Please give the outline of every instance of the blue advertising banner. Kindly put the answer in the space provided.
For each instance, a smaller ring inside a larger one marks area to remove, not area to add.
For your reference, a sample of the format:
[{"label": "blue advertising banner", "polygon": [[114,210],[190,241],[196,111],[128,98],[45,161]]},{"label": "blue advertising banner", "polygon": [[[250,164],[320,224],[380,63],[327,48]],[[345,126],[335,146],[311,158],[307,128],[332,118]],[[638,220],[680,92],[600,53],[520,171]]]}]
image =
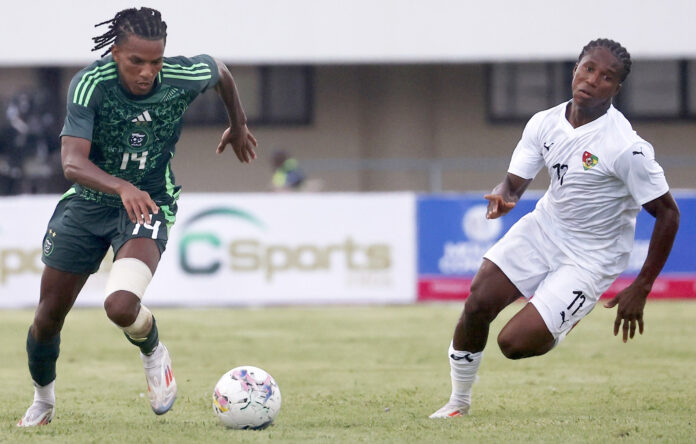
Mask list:
[{"label": "blue advertising banner", "polygon": [[[525,195],[509,214],[499,219],[489,220],[485,218],[487,202],[480,194],[460,194],[420,195],[417,200],[418,284],[418,300],[447,299],[463,299],[468,295],[471,282],[482,260],[483,254],[516,222],[524,215],[533,210],[542,193]],[[664,297],[673,298],[696,297],[696,239],[696,224],[687,223],[696,219],[696,193],[674,192],[675,198],[680,208],[682,222],[671,255],[654,287],[650,297]],[[604,296],[610,296],[626,286],[639,271],[646,257],[654,223],[654,218],[642,210],[637,217],[635,246],[627,270]]]}]

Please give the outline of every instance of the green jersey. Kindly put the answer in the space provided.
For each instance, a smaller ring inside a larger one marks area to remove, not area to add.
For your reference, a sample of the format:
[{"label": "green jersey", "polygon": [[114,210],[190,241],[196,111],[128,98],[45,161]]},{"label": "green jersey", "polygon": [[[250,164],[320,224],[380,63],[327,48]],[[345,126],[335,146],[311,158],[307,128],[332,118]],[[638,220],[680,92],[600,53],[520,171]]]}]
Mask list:
[{"label": "green jersey", "polygon": [[[158,205],[169,205],[177,199],[180,187],[176,186],[170,163],[175,153],[175,145],[181,133],[182,117],[188,106],[197,96],[217,84],[219,76],[217,66],[213,58],[207,55],[191,57],[165,57],[162,68],[155,81],[151,92],[143,96],[131,95],[120,83],[116,64],[110,55],[95,62],[76,74],[70,84],[67,100],[67,113],[61,136],[72,136],[91,140],[90,160],[107,173],[125,180],[148,193]],[[82,198],[113,206],[123,206],[119,196],[105,193],[77,184],[73,188]]]}]

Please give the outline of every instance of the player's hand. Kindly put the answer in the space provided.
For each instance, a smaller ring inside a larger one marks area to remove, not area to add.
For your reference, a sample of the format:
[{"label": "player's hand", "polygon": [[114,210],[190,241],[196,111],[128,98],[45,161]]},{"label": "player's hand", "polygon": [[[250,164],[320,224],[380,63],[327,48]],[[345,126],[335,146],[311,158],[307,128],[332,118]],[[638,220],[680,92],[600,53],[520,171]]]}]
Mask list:
[{"label": "player's hand", "polygon": [[640,335],[644,330],[643,313],[649,291],[634,282],[619,292],[615,297],[604,304],[604,308],[612,308],[618,305],[616,318],[614,324],[614,336],[618,335],[620,329],[622,329],[623,335],[623,342],[626,343],[629,338],[633,338],[635,334],[637,325]]},{"label": "player's hand", "polygon": [[132,184],[128,183],[119,194],[129,218],[131,222],[142,225],[146,223],[151,224],[151,214],[157,214],[159,210],[157,204],[153,201],[148,193],[139,189]]},{"label": "player's hand", "polygon": [[250,163],[252,160],[257,158],[254,148],[258,145],[257,141],[246,125],[235,131],[230,126],[225,130],[216,151],[219,154],[223,152],[228,144],[232,145],[232,147],[241,163]]},{"label": "player's hand", "polygon": [[516,203],[515,201],[509,201],[505,200],[503,195],[494,193],[488,194],[483,197],[489,201],[486,216],[487,219],[493,219],[497,218],[506,214],[515,207]]}]

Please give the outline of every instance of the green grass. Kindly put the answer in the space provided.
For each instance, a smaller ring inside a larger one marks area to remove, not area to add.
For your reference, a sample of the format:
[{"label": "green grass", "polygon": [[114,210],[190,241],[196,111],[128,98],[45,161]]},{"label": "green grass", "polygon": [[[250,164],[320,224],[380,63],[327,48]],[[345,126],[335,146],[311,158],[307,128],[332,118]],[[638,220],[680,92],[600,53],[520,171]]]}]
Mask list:
[{"label": "green grass", "polygon": [[[172,353],[180,394],[173,410],[160,418],[153,414],[143,393],[145,384],[138,353],[107,320],[102,310],[75,309],[67,318],[58,368],[56,417],[51,425],[34,429],[19,429],[14,426],[30,402],[32,394],[24,347],[26,331],[34,313],[27,311],[0,311],[0,442],[102,443],[223,442],[355,443],[522,442],[695,442],[696,431],[696,302],[650,302],[646,308],[646,333],[625,345],[611,334],[614,312],[598,306],[557,349],[546,356],[518,361],[505,360],[495,345],[495,335],[520,304],[513,305],[496,320],[475,391],[471,416],[449,420],[430,420],[426,417],[446,401],[450,388],[446,348],[462,305],[438,305],[189,310],[181,309],[155,309],[161,337]],[[256,365],[270,372],[279,384],[284,402],[275,424],[265,431],[231,431],[220,426],[209,404],[213,385],[226,370],[242,364]]]}]

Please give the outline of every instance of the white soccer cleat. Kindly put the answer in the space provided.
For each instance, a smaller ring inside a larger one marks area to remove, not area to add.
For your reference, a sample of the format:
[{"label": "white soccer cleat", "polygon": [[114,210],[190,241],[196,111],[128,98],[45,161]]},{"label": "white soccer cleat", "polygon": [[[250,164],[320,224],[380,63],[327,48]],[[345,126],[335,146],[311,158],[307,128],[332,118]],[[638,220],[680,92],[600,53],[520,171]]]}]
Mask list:
[{"label": "white soccer cleat", "polygon": [[171,359],[167,349],[164,344],[160,342],[153,353],[149,356],[140,353],[144,365],[145,373],[148,386],[148,395],[152,409],[156,415],[161,415],[170,410],[173,405],[176,398],[177,388],[171,365]]},{"label": "white soccer cleat", "polygon": [[40,401],[34,401],[32,405],[27,410],[24,415],[19,421],[17,425],[19,427],[31,427],[50,424],[54,416],[55,410],[53,405]]},{"label": "white soccer cleat", "polygon": [[448,403],[428,417],[432,419],[460,417],[461,416],[468,415],[470,406],[468,405],[456,405]]}]

